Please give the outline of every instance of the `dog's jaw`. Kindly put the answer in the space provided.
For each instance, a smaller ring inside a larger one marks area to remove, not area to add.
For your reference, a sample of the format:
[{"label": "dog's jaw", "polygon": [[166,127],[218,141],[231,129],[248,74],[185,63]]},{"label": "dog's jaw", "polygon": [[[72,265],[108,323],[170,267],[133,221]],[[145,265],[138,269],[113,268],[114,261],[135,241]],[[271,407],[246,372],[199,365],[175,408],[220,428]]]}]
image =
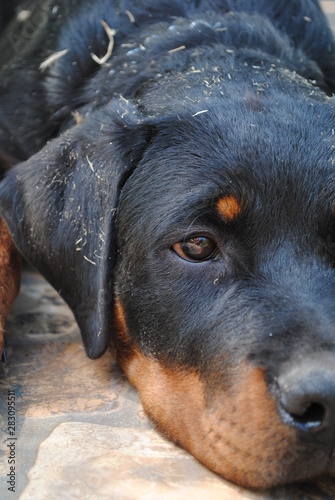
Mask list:
[{"label": "dog's jaw", "polygon": [[320,454],[317,461],[306,451],[293,427],[288,426],[281,420],[274,395],[268,389],[265,370],[245,361],[234,369],[234,384],[230,387],[225,387],[220,383],[209,398],[205,380],[196,371],[174,366],[168,366],[151,356],[144,355],[128,334],[127,330],[125,312],[121,302],[117,301],[115,313],[116,341],[118,359],[129,380],[139,391],[145,411],[163,433],[194,455],[197,459],[213,471],[238,484],[250,488],[269,488],[291,482],[311,479],[329,473],[329,457]]}]

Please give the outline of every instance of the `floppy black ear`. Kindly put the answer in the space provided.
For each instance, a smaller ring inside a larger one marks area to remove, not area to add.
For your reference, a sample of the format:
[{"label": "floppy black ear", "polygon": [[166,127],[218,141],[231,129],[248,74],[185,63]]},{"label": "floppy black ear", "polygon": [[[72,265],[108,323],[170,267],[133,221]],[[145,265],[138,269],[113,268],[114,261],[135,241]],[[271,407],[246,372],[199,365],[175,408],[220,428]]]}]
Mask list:
[{"label": "floppy black ear", "polygon": [[120,190],[140,159],[150,139],[151,128],[141,123],[136,110],[129,104],[123,104],[122,109],[117,105],[106,107],[47,145],[37,154],[25,162],[13,167],[0,186],[0,212],[6,221],[15,243],[24,257],[38,269],[55,288],[70,306],[80,327],[87,355],[95,359],[104,353],[110,341],[113,300],[113,271],[115,260],[115,237],[114,226]]}]

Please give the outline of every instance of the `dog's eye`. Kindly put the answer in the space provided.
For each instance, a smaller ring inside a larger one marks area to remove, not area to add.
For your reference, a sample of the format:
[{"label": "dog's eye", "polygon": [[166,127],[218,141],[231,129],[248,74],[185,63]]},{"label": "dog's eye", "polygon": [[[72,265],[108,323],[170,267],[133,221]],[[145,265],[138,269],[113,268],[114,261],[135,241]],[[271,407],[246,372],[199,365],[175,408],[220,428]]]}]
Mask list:
[{"label": "dog's eye", "polygon": [[173,249],[177,254],[179,256],[185,260],[190,261],[199,262],[208,260],[212,258],[216,255],[217,251],[217,247],[214,241],[209,238],[202,236],[196,236],[184,240],[173,245]]}]

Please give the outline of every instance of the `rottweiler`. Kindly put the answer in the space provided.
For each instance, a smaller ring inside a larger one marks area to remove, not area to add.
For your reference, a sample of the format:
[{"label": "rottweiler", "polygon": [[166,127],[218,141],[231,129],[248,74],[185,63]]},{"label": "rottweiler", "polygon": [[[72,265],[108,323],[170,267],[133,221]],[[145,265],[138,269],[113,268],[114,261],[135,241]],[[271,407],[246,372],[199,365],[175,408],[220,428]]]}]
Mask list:
[{"label": "rottweiler", "polygon": [[335,475],[335,100],[335,43],[318,0],[26,0],[20,4],[3,33],[0,45],[0,141],[2,182],[0,186],[1,244],[0,254],[2,321],[18,288],[21,255],[44,275],[71,307],[80,328],[87,356],[98,359],[113,341],[121,367],[139,392],[146,411],[159,429],[215,472],[236,483],[254,489]]}]

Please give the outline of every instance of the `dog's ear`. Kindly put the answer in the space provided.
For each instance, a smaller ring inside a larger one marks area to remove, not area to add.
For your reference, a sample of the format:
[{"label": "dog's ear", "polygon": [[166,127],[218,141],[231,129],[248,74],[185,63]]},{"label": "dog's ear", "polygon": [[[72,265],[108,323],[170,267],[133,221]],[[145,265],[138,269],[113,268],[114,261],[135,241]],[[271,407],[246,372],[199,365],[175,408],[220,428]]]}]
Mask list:
[{"label": "dog's ear", "polygon": [[115,234],[114,229],[120,191],[126,180],[138,163],[150,140],[154,127],[141,123],[136,109],[128,103],[120,104],[100,110],[83,122],[48,144],[37,154],[27,161],[12,168],[0,186],[0,211],[6,222],[16,245],[24,257],[39,270],[61,295],[73,311],[81,331],[87,355],[92,358],[98,358],[107,348],[111,337],[113,297],[113,271],[115,259]]}]

